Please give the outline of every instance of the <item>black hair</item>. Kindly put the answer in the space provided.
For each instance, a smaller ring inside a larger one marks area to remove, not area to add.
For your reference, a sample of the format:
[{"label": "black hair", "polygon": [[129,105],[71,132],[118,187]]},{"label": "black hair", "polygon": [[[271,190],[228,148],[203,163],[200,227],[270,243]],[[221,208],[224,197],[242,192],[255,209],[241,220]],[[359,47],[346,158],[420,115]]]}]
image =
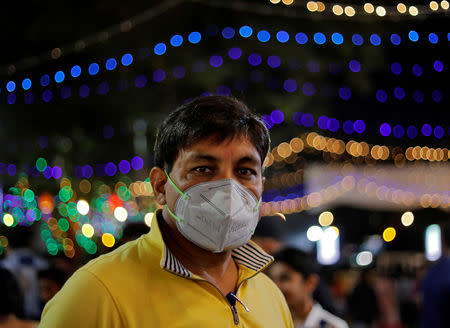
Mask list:
[{"label": "black hair", "polygon": [[142,235],[147,233],[150,231],[150,227],[148,227],[145,223],[139,222],[135,222],[127,224],[123,230],[123,234],[122,238],[126,238],[127,239],[132,240],[136,239]]},{"label": "black hair", "polygon": [[154,158],[156,167],[165,168],[170,172],[180,150],[191,146],[200,140],[212,136],[216,137],[218,143],[230,137],[241,136],[248,137],[258,152],[263,163],[269,149],[270,139],[268,131],[264,124],[244,103],[232,97],[222,96],[207,96],[205,97],[197,98],[190,102],[179,107],[168,115],[160,126],[157,133],[154,149]]},{"label": "black hair", "polygon": [[304,279],[308,278],[310,275],[319,273],[319,265],[311,255],[305,252],[295,248],[288,247],[283,249],[274,256],[275,261],[282,262],[286,264],[296,271],[302,275]]},{"label": "black hair", "polygon": [[38,271],[38,278],[41,279],[47,279],[53,281],[57,283],[59,287],[63,286],[65,282],[67,277],[65,272],[55,267],[50,267],[50,268]]},{"label": "black hair", "polygon": [[17,281],[11,272],[8,270],[0,267],[0,316],[5,316],[11,314],[13,314],[20,317],[23,313],[23,302],[21,290]]},{"label": "black hair", "polygon": [[22,226],[18,225],[13,229],[9,229],[5,234],[5,235],[8,239],[9,245],[13,248],[17,249],[18,248],[29,248],[32,246],[33,232],[32,227]]},{"label": "black hair", "polygon": [[282,241],[284,239],[285,229],[285,222],[278,216],[262,216],[256,228],[253,236],[260,237],[270,237],[278,241]]}]

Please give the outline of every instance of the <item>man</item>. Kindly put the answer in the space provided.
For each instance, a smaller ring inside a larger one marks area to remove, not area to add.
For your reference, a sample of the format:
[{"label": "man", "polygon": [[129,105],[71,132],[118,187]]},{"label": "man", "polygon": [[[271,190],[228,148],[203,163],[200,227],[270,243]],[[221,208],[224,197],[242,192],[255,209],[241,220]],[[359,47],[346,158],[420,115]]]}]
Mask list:
[{"label": "man", "polygon": [[19,285],[12,273],[8,270],[0,267],[0,328],[33,328],[37,327],[38,323],[34,321],[25,320],[21,318],[23,315],[23,306],[22,293]]},{"label": "man", "polygon": [[448,222],[441,225],[442,247],[442,256],[437,262],[429,268],[422,282],[423,301],[422,308],[422,323],[421,327],[427,327],[439,328],[450,327],[450,223]]},{"label": "man", "polygon": [[293,317],[294,327],[299,328],[348,328],[347,323],[329,312],[323,309],[320,304],[315,302],[312,295],[319,282],[318,270],[317,265],[310,256],[302,251],[292,248],[286,248],[275,255],[275,262],[268,270],[269,275],[279,287],[285,296]]},{"label": "man", "polygon": [[56,267],[51,267],[44,270],[39,271],[38,274],[40,293],[40,298],[42,307],[52,298],[56,295],[58,291],[62,288],[66,280],[66,276],[65,272],[60,269]]},{"label": "man", "polygon": [[258,224],[254,234],[252,237],[252,241],[254,242],[266,252],[272,255],[276,253],[281,250],[284,246],[284,242],[283,238],[285,221],[284,221],[278,216],[263,216]]},{"label": "man", "polygon": [[9,241],[6,257],[0,263],[0,268],[4,268],[10,271],[17,280],[23,296],[23,314],[25,318],[34,320],[39,319],[41,312],[39,290],[38,271],[48,268],[48,262],[34,251],[33,242],[33,232],[31,227],[17,226],[13,229],[9,229],[6,234]]},{"label": "man", "polygon": [[269,136],[264,124],[242,103],[230,97],[211,96],[197,99],[173,111],[160,127],[157,135],[154,152],[156,165],[149,174],[157,203],[165,207],[158,211],[149,233],[89,263],[74,274],[59,293],[50,301],[44,310],[41,327],[229,327],[292,327],[292,320],[282,294],[272,281],[261,272],[274,259],[249,240],[259,219],[259,208],[263,186],[262,164],[269,147]]}]

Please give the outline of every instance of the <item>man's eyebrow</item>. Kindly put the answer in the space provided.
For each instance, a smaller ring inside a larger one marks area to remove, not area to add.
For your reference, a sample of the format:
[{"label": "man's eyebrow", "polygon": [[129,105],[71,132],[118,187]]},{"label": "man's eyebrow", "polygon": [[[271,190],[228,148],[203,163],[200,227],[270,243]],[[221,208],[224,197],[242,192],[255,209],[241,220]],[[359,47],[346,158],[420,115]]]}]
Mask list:
[{"label": "man's eyebrow", "polygon": [[261,165],[261,161],[257,158],[253,156],[245,156],[240,159],[239,159],[238,163],[240,164],[244,163],[248,163],[256,165]]},{"label": "man's eyebrow", "polygon": [[215,157],[211,155],[202,153],[193,153],[188,156],[188,160],[195,160],[199,161],[203,160],[210,161],[215,161],[219,160]]}]

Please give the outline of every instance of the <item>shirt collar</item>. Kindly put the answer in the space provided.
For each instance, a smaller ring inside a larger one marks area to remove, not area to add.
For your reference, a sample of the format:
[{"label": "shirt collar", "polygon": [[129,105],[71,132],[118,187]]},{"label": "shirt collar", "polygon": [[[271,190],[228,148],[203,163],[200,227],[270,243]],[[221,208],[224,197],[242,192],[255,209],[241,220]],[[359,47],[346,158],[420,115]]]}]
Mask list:
[{"label": "shirt collar", "polygon": [[[158,219],[163,219],[161,209],[155,212],[155,217],[151,225],[151,230],[148,236],[158,247],[161,252],[160,266],[165,270],[180,276],[187,278],[193,278],[194,274],[184,267],[178,259],[176,258],[165,244],[158,223]],[[236,249],[232,250],[232,257],[238,265],[241,265],[250,270],[250,274],[253,275],[265,269],[269,264],[273,262],[273,257],[262,250],[256,243],[249,241],[248,243]]]}]

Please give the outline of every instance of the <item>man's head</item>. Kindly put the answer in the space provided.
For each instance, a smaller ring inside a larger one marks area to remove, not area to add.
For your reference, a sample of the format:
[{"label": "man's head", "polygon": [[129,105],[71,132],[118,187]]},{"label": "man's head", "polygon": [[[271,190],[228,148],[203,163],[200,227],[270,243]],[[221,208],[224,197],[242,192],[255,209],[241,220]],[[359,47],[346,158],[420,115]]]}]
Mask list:
[{"label": "man's head", "polygon": [[256,243],[266,252],[273,255],[282,249],[284,245],[284,234],[285,222],[278,216],[263,216],[258,224],[258,225],[252,238],[252,240]]},{"label": "man's head", "polygon": [[23,305],[22,293],[20,289],[19,285],[12,273],[6,269],[0,267],[0,321],[5,317],[12,314],[18,316],[22,315]]},{"label": "man's head", "polygon": [[318,266],[311,256],[300,250],[293,248],[286,248],[275,254],[275,263],[269,268],[268,273],[284,294],[288,305],[292,308],[302,307],[302,305],[312,300],[313,296],[313,293],[317,286],[319,281],[318,270]]},{"label": "man's head", "polygon": [[[212,96],[197,99],[180,107],[170,114],[158,130],[155,147],[155,165],[150,174],[151,180],[157,202],[161,205],[166,205],[163,210],[163,215],[170,226],[175,227],[174,218],[167,209],[174,211],[176,201],[180,197],[180,193],[195,185],[207,182],[225,179],[232,179],[253,193],[256,199],[261,199],[263,186],[262,165],[269,148],[269,134],[263,123],[242,102],[230,97]],[[169,175],[172,181],[168,180]]]},{"label": "man's head", "polygon": [[174,163],[178,156],[180,150],[188,148],[199,141],[213,136],[217,143],[229,139],[242,136],[249,140],[256,149],[260,157],[262,163],[268,151],[270,142],[268,131],[264,125],[255,114],[253,114],[245,104],[234,98],[221,96],[209,96],[196,99],[186,104],[179,107],[169,115],[165,121],[159,127],[154,148],[155,166],[166,169],[169,173]]},{"label": "man's head", "polygon": [[66,280],[66,274],[61,270],[54,267],[39,271],[38,274],[40,293],[41,299],[45,305],[63,286]]}]

